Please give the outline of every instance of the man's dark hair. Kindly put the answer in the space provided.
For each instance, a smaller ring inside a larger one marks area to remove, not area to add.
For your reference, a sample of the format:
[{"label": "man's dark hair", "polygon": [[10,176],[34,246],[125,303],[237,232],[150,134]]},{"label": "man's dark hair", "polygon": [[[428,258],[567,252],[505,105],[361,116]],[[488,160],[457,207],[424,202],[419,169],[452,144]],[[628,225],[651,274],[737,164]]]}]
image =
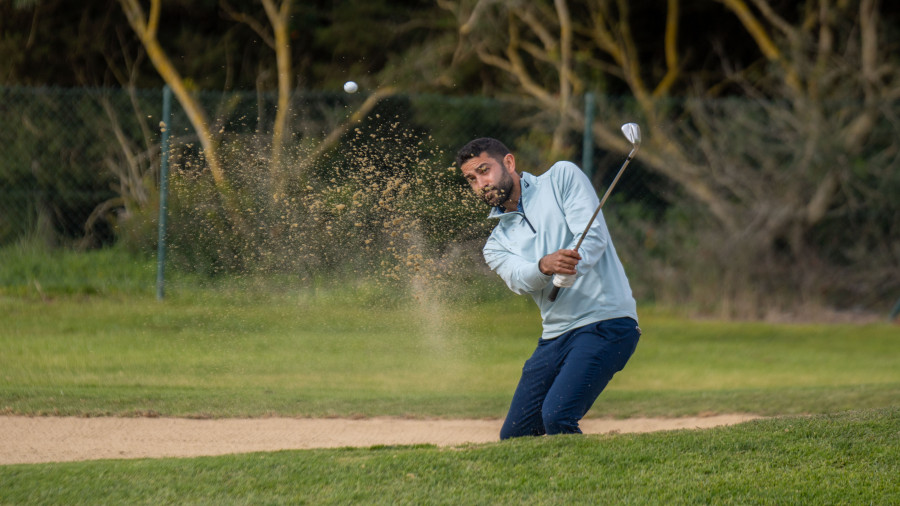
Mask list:
[{"label": "man's dark hair", "polygon": [[457,169],[461,169],[462,165],[467,161],[484,153],[493,158],[502,164],[503,158],[511,152],[503,143],[496,139],[492,138],[479,138],[469,142],[458,151],[455,162]]}]

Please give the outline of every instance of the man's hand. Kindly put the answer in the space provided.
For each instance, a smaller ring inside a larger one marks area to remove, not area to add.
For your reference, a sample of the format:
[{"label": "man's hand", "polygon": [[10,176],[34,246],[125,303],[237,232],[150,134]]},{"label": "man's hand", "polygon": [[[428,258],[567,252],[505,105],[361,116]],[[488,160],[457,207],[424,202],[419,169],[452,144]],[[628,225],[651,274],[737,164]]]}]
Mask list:
[{"label": "man's hand", "polygon": [[555,274],[564,274],[569,275],[576,274],[575,268],[581,257],[576,250],[562,249],[542,257],[539,262],[539,268],[542,273],[546,275]]}]

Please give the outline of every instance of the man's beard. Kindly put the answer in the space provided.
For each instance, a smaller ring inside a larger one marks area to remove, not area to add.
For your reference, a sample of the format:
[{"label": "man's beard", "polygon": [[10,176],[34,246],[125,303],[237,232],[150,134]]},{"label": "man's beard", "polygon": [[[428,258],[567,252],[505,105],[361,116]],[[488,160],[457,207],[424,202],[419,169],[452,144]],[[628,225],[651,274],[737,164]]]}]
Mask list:
[{"label": "man's beard", "polygon": [[513,188],[513,181],[510,175],[504,172],[503,176],[496,186],[489,185],[482,188],[479,192],[479,196],[489,205],[493,207],[499,207],[506,203],[510,198]]}]

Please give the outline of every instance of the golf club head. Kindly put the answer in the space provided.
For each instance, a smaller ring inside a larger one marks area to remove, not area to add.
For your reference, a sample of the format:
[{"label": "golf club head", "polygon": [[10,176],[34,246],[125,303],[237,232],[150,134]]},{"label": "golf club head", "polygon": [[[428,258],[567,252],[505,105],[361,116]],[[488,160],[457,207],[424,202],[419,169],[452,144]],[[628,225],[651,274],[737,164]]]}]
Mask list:
[{"label": "golf club head", "polygon": [[621,130],[625,136],[629,141],[632,145],[636,147],[640,145],[641,141],[641,134],[639,125],[635,123],[627,123],[621,126]]}]

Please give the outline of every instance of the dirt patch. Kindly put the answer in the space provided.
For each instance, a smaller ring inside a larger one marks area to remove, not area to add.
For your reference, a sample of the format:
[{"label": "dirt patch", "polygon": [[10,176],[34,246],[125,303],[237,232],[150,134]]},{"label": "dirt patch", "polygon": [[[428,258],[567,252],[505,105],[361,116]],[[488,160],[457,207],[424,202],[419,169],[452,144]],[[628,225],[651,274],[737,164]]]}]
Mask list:
[{"label": "dirt patch", "polygon": [[[0,416],[0,464],[34,463],[114,459],[208,456],[236,453],[298,449],[424,444],[447,446],[497,441],[502,420],[424,420],[385,418],[359,419],[314,419],[280,418],[199,420],[172,418],[101,418]],[[637,418],[621,420],[587,419],[581,422],[582,430],[588,434],[645,432],[666,430],[707,428],[744,422],[756,418],[749,415],[721,415],[705,417],[664,419]]]}]

